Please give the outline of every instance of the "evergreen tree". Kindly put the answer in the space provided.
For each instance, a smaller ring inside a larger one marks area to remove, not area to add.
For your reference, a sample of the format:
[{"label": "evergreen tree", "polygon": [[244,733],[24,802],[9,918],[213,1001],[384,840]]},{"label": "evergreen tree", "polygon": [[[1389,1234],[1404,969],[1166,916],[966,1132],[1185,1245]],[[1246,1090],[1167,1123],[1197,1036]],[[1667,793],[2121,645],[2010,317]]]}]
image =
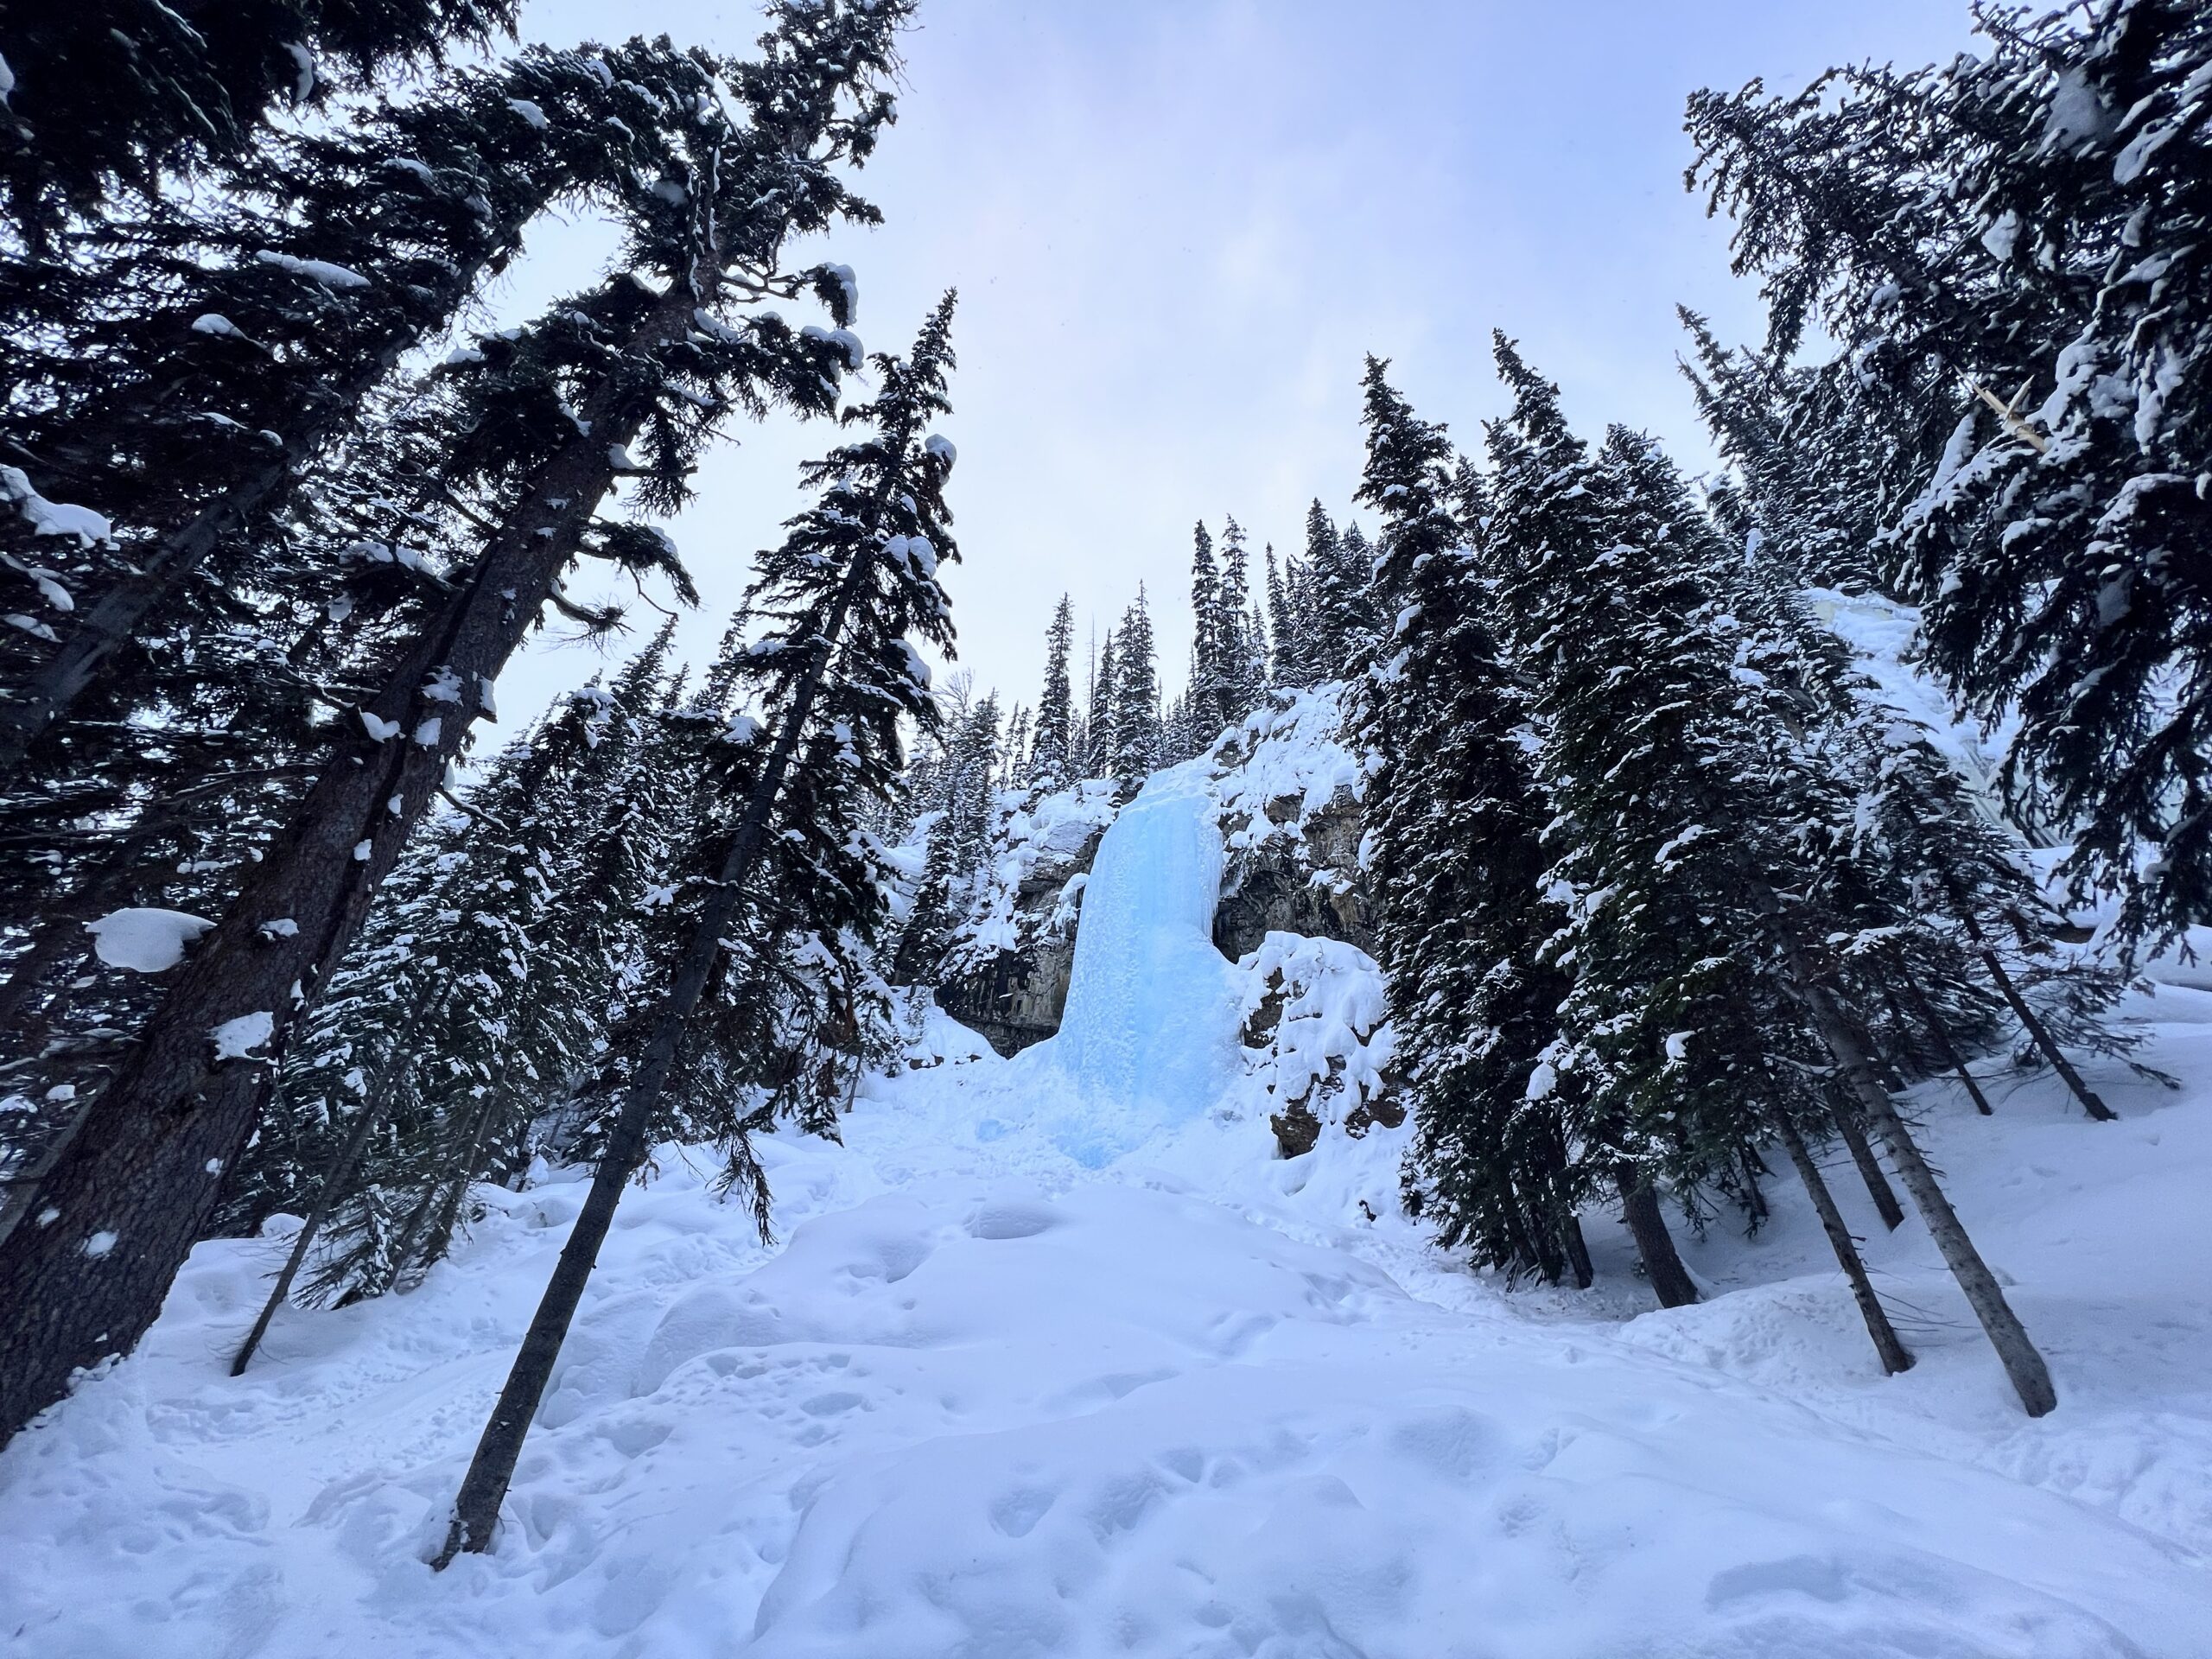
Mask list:
[{"label": "evergreen tree", "polygon": [[[949,295],[930,318],[910,358],[876,357],[880,395],[845,416],[870,432],[807,468],[804,482],[823,492],[820,504],[791,521],[791,536],[764,561],[754,591],[781,626],[756,652],[774,738],[745,742],[733,764],[731,803],[743,807],[722,845],[715,882],[649,1023],[652,1033],[608,1132],[589,1193],[464,1481],[439,1562],[488,1548],[517,1459],[625,1186],[645,1160],[648,1132],[694,1011],[725,951],[722,942],[755,873],[781,798],[793,810],[775,842],[806,844],[823,892],[851,896],[838,905],[847,925],[867,925],[883,887],[861,879],[868,854],[851,845],[849,820],[814,810],[858,788],[886,795],[898,786],[900,718],[931,719],[926,672],[908,636],[950,648],[950,608],[937,578],[941,559],[954,555],[942,491],[954,459],[951,445],[925,429],[945,409],[952,297]],[[830,867],[859,853],[861,868]]]},{"label": "evergreen tree", "polygon": [[[1740,1193],[1755,1176],[1764,1111],[1814,1122],[1811,1107],[1782,1097],[1775,1058],[1825,1055],[1878,1133],[2031,1415],[2055,1403],[2046,1369],[1971,1243],[1878,1078],[1852,999],[1888,952],[1916,956],[1935,941],[1915,924],[1910,895],[1876,864],[1847,857],[1842,836],[1857,807],[1847,780],[1780,718],[1759,676],[1738,671],[1724,572],[1737,562],[1654,445],[1618,429],[1594,457],[1568,431],[1551,389],[1500,340],[1499,367],[1516,400],[1513,417],[1492,429],[1496,509],[1491,517],[1501,590],[1538,683],[1539,776],[1554,808],[1559,855],[1553,874],[1568,913],[1555,958],[1573,965],[1556,1068],[1584,1090],[1569,1120],[1572,1140],[1615,1163],[1625,1195],[1662,1172],[1682,1191],[1700,1184]],[[1895,1344],[1861,1301],[1887,1363]]]},{"label": "evergreen tree", "polygon": [[1546,811],[1529,765],[1526,700],[1489,626],[1483,575],[1446,504],[1448,445],[1442,428],[1421,421],[1385,379],[1386,365],[1370,358],[1364,382],[1369,454],[1360,497],[1382,514],[1377,591],[1407,621],[1390,660],[1376,663],[1354,688],[1353,728],[1375,761],[1365,793],[1368,867],[1376,904],[1376,948],[1386,971],[1397,1057],[1415,1107],[1416,1134],[1404,1170],[1409,1196],[1449,1248],[1468,1249],[1480,1264],[1588,1285],[1592,1270],[1575,1214],[1586,1176],[1568,1169],[1557,1087],[1533,1082],[1558,1035],[1554,1011],[1567,991],[1567,975],[1541,950],[1562,919],[1541,896]]},{"label": "evergreen tree", "polygon": [[1088,762],[1085,777],[1106,777],[1118,774],[1120,746],[1119,724],[1121,674],[1116,632],[1109,628],[1096,654],[1088,710]]},{"label": "evergreen tree", "polygon": [[1329,545],[1324,558],[1316,564],[1314,582],[1315,617],[1313,631],[1316,669],[1325,678],[1343,679],[1357,671],[1380,635],[1382,618],[1373,591],[1373,553],[1357,524],[1348,524]]},{"label": "evergreen tree", "polygon": [[1194,715],[1210,724],[1217,714],[1224,723],[1230,698],[1230,639],[1225,639],[1223,583],[1211,538],[1202,520],[1195,527],[1192,591],[1193,632],[1188,695]]},{"label": "evergreen tree", "polygon": [[[415,104],[375,109],[343,130],[293,137],[257,160],[242,183],[250,192],[197,212],[181,207],[99,227],[105,257],[0,273],[0,315],[13,324],[0,354],[25,416],[11,431],[25,472],[9,493],[45,492],[97,512],[99,532],[54,579],[68,590],[70,609],[53,613],[48,651],[29,632],[0,646],[0,666],[13,695],[0,705],[0,775],[20,768],[34,745],[80,775],[98,722],[56,758],[48,731],[88,695],[106,689],[110,720],[119,673],[139,703],[162,702],[168,678],[200,673],[201,634],[239,619],[236,589],[257,582],[282,589],[283,550],[267,526],[408,353],[440,334],[516,253],[530,225],[558,206],[632,216],[682,162],[669,113],[694,99],[706,78],[700,62],[659,42],[602,52],[532,50],[495,71],[455,74]],[[37,524],[0,513],[0,539],[28,556]]]},{"label": "evergreen tree", "polygon": [[1112,710],[1112,775],[1126,780],[1141,780],[1159,765],[1161,743],[1160,710],[1154,647],[1145,595],[1141,585],[1136,600],[1124,614],[1116,639],[1116,672],[1109,691]]},{"label": "evergreen tree", "polygon": [[1070,598],[1064,594],[1056,608],[1046,636],[1047,660],[1044,688],[1036,710],[1033,738],[1027,760],[1027,781],[1034,788],[1049,791],[1065,787],[1075,776],[1077,749],[1070,659],[1072,640],[1072,613]]},{"label": "evergreen tree", "polygon": [[1255,631],[1248,554],[1243,530],[1231,518],[1226,519],[1222,544],[1222,572],[1216,634],[1218,652],[1222,725],[1239,724],[1262,701],[1265,683],[1265,635]]},{"label": "evergreen tree", "polygon": [[152,196],[166,175],[241,161],[277,112],[321,105],[333,88],[410,63],[433,61],[456,48],[480,47],[514,25],[513,0],[400,0],[372,5],[320,3],[320,0],[236,0],[220,8],[40,7],[11,16],[6,48],[10,84],[0,112],[0,180],[5,182],[4,217],[35,252],[43,253],[67,214],[97,218],[119,186]]},{"label": "evergreen tree", "polygon": [[[880,88],[905,5],[782,7],[759,61],[729,67],[734,105],[702,95],[679,117],[688,157],[683,186],[656,197],[635,226],[623,274],[512,340],[486,340],[467,378],[470,424],[452,431],[451,475],[481,493],[490,526],[467,581],[435,597],[345,726],[332,730],[338,749],[216,927],[170,981],[131,1052],[39,1181],[35,1201],[58,1221],[0,1238],[8,1370],[0,1381],[0,1416],[10,1432],[61,1393],[73,1370],[136,1343],[213,1207],[219,1181],[253,1129],[263,1073],[355,935],[374,887],[388,874],[485,702],[487,687],[545,604],[561,572],[589,544],[639,571],[674,566],[672,545],[643,524],[594,527],[591,516],[620,475],[635,478],[648,511],[681,500],[695,456],[731,413],[779,401],[823,410],[857,345],[849,335],[801,334],[766,315],[734,326],[721,314],[758,297],[813,286],[844,314],[849,289],[816,272],[786,276],[773,264],[785,240],[851,213],[871,217],[841,181],[840,165],[868,155],[891,106]],[[89,1257],[83,1240],[106,1230],[130,1233],[133,1250]]]},{"label": "evergreen tree", "polygon": [[1916,464],[1922,493],[1892,518],[1932,664],[1965,706],[1991,720],[2018,712],[2003,776],[2018,810],[2074,829],[2075,879],[2121,893],[2126,939],[2164,942],[2212,911],[2212,819],[2202,756],[2212,749],[2211,598],[2201,576],[2212,517],[2194,482],[2212,459],[2202,384],[2212,365],[2202,79],[2212,57],[2212,24],[2198,6],[2112,2],[2087,13],[1985,17],[1989,53],[1912,76],[1867,70],[1834,74],[1796,100],[1699,93],[1689,121],[1701,156],[1690,177],[1736,219],[1737,268],[1759,274],[1774,313],[1770,355],[1784,358],[1813,318],[1846,348],[1829,378],[1857,378],[1876,429]]},{"label": "evergreen tree", "polygon": [[1269,683],[1299,687],[1307,683],[1300,624],[1294,609],[1297,563],[1294,557],[1288,561],[1287,573],[1279,569],[1271,542],[1265,549],[1266,598],[1273,645],[1268,674]]}]

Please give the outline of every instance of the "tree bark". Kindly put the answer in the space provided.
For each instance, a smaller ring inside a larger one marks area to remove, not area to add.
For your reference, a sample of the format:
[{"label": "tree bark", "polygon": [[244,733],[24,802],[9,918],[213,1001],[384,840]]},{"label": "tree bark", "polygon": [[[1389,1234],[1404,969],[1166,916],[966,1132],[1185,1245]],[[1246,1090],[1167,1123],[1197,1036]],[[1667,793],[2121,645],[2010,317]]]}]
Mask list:
[{"label": "tree bark", "polygon": [[[254,1128],[262,1070],[277,1064],[287,1034],[358,931],[375,886],[389,873],[488,696],[489,685],[531,626],[616,474],[611,451],[634,440],[643,421],[620,366],[611,366],[580,412],[586,427],[550,458],[506,524],[489,537],[473,572],[410,648],[364,712],[396,735],[370,741],[361,721],[315,780],[287,834],[255,868],[229,912],[193,953],[127,1059],[39,1189],[36,1204],[53,1223],[17,1228],[0,1246],[0,1436],[9,1435],[67,1393],[76,1371],[129,1351],[143,1333],[215,1205],[222,1179]],[[652,306],[626,343],[625,357],[687,331],[697,300],[678,282]],[[211,1035],[235,1020],[267,1018],[266,1055],[219,1058]],[[440,669],[450,670],[462,687],[460,702],[433,701],[424,694]]]},{"label": "tree bark", "polygon": [[1801,1134],[1786,1113],[1777,1109],[1777,1131],[1811,1199],[1838,1261],[1846,1275],[1885,1375],[1897,1375],[1910,1368],[1914,1361],[1889,1319],[1872,1287],[1854,1239]]},{"label": "tree bark", "polygon": [[[867,535],[840,585],[769,756],[749,795],[717,880],[656,1014],[652,1030],[596,1169],[587,1198],[525,1336],[457,1495],[447,1539],[433,1566],[441,1571],[461,1552],[480,1553],[489,1548],[519,1454],[625,1189],[647,1155],[652,1120],[676,1060],[687,1022],[702,996],[767,832],[776,798],[797,750],[845,620],[874,563],[877,546],[871,537],[899,474],[893,468],[868,513]],[[890,452],[902,455],[915,435],[904,428],[891,435]]]},{"label": "tree bark", "polygon": [[1777,916],[1778,929],[1795,988],[1869,1121],[1881,1135],[1904,1183],[1932,1237],[1993,1344],[2028,1415],[2039,1418],[2055,1408],[2057,1400],[2046,1365],[1964,1228],[1875,1073],[1872,1059],[1825,984],[1810,971],[1801,947]]},{"label": "tree bark", "polygon": [[1649,1280],[1662,1306],[1669,1308],[1695,1304],[1700,1298],[1673,1243],[1655,1187],[1625,1163],[1616,1171],[1617,1186],[1624,1205],[1624,1219],[1632,1234]]},{"label": "tree bark", "polygon": [[1837,1098],[1830,1101],[1832,1117],[1886,1230],[1895,1230],[1904,1221],[1904,1211],[1869,1141],[1857,1112],[1847,1099]]}]

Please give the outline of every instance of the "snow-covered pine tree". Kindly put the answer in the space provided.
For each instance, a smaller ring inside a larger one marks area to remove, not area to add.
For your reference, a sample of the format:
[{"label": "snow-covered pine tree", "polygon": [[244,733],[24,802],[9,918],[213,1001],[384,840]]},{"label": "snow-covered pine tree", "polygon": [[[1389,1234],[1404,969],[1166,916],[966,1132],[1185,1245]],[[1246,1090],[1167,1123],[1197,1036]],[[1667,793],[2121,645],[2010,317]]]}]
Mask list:
[{"label": "snow-covered pine tree", "polygon": [[1912,453],[1866,419],[1855,385],[1843,391],[1815,368],[1777,366],[1754,353],[1723,348],[1704,318],[1683,307],[1677,313],[1691,337],[1696,361],[1681,365],[1716,446],[1740,475],[1745,531],[1756,530],[1763,541],[1786,547],[1808,579],[1846,592],[1877,591],[1901,598],[1896,556],[1882,534],[1887,517],[1917,491]]},{"label": "snow-covered pine tree", "polygon": [[1224,640],[1222,578],[1211,537],[1202,519],[1195,525],[1192,589],[1193,636],[1187,697],[1202,721],[1216,728],[1225,720],[1229,699],[1228,640]]},{"label": "snow-covered pine tree", "polygon": [[1087,763],[1083,776],[1104,778],[1117,774],[1119,741],[1117,725],[1120,680],[1117,641],[1115,630],[1109,627],[1096,652],[1090,698],[1086,711]]},{"label": "snow-covered pine tree", "polygon": [[[276,1084],[284,1109],[270,1115],[232,1185],[230,1224],[250,1231],[270,1207],[294,1208],[307,1217],[262,1319],[239,1353],[240,1368],[303,1264],[315,1300],[350,1302],[419,1276],[449,1248],[470,1185],[492,1165],[518,1170],[531,1159],[531,1128],[589,1059],[594,1036],[609,1022],[606,986],[616,979],[656,849],[636,793],[665,785],[668,757],[656,742],[671,626],[665,625],[604,691],[594,686],[557,702],[534,732],[499,757],[467,802],[409,850],[373,908],[365,939],[337,976]],[[342,1136],[330,1109],[349,1092],[359,1097]]]},{"label": "snow-covered pine tree", "polygon": [[1233,518],[1227,518],[1222,539],[1220,597],[1216,626],[1221,686],[1223,726],[1239,724],[1263,700],[1266,677],[1264,632],[1253,627],[1254,603],[1245,533]]},{"label": "snow-covered pine tree", "polygon": [[1490,628],[1485,587],[1446,500],[1450,448],[1442,428],[1421,420],[1386,379],[1387,364],[1369,359],[1364,387],[1368,454],[1360,497],[1381,515],[1376,593],[1402,621],[1392,651],[1353,686],[1352,726],[1373,766],[1364,794],[1367,863],[1376,908],[1376,947],[1386,973],[1396,1054],[1415,1107],[1416,1132],[1404,1171],[1408,1193],[1447,1248],[1466,1250],[1481,1265],[1587,1286],[1592,1270],[1575,1213],[1586,1175],[1569,1170],[1556,1090],[1531,1085],[1558,1032],[1554,1012],[1567,992],[1567,975],[1542,952],[1560,918],[1540,895],[1546,810],[1533,782],[1526,700]]},{"label": "snow-covered pine tree", "polygon": [[1990,50],[1911,77],[1868,70],[1834,75],[1796,100],[1700,93],[1690,110],[1701,157],[1690,177],[1737,221],[1738,269],[1758,272],[1775,308],[1776,356],[1785,355],[1812,317],[1846,347],[1834,372],[1876,391],[1885,433],[1920,462],[1923,496],[1896,518],[1932,664],[1965,705],[1991,720],[2018,709],[2004,777],[2017,811],[2069,826],[2076,880],[2121,893],[2124,938],[2158,944],[2212,911],[2212,812],[2202,757],[2212,746],[2212,593],[2202,577],[2212,518],[2194,483],[2212,459],[2202,384],[2212,363],[2206,291],[2204,79],[2212,29],[2201,7],[2111,0],[2090,11],[1984,17]]},{"label": "snow-covered pine tree", "polygon": [[1115,638],[1116,671],[1111,690],[1113,747],[1109,774],[1130,784],[1140,782],[1160,764],[1161,741],[1160,707],[1154,645],[1145,593],[1141,584],[1137,598],[1125,613]]},{"label": "snow-covered pine tree", "polygon": [[1064,594],[1056,607],[1046,635],[1047,658],[1044,685],[1035,714],[1034,735],[1028,756],[1026,779],[1032,787],[1050,791],[1073,781],[1076,756],[1075,726],[1071,670],[1072,615],[1071,598]]},{"label": "snow-covered pine tree", "polygon": [[401,0],[372,5],[323,3],[319,0],[236,0],[221,7],[37,7],[11,16],[5,52],[10,82],[0,118],[0,216],[35,255],[43,255],[67,217],[99,218],[119,189],[151,197],[168,175],[240,162],[279,112],[321,106],[332,90],[489,42],[514,26],[514,0]]},{"label": "snow-covered pine tree", "polygon": [[[56,1224],[0,1238],[6,1370],[0,1376],[0,1430],[10,1433],[61,1394],[73,1370],[136,1343],[213,1205],[219,1180],[251,1133],[265,1067],[340,957],[485,702],[487,689],[593,531],[592,515],[619,475],[639,477],[642,505],[664,508],[682,499],[693,457],[733,413],[779,402],[825,410],[857,345],[848,334],[799,333],[769,315],[727,321],[731,307],[810,289],[846,319],[851,285],[836,270],[783,274],[774,263],[787,240],[845,216],[873,217],[842,182],[842,166],[866,157],[889,115],[894,33],[910,9],[900,0],[861,6],[829,2],[779,6],[760,60],[728,68],[735,106],[702,95],[672,121],[685,145],[683,174],[634,223],[624,273],[511,341],[485,341],[468,406],[480,417],[454,446],[454,473],[482,497],[491,529],[472,569],[398,646],[374,691],[359,700],[337,754],[302,799],[289,829],[174,979],[131,1055],[82,1119],[38,1188]],[[633,525],[604,532],[617,558],[674,563],[666,538]],[[109,1231],[131,1236],[131,1249],[88,1256],[83,1241]]]},{"label": "snow-covered pine tree", "polygon": [[[532,49],[494,70],[454,73],[414,103],[378,106],[342,129],[295,135],[257,157],[236,195],[195,211],[188,204],[100,227],[110,253],[0,278],[0,317],[10,322],[0,358],[24,413],[10,428],[24,471],[10,475],[0,541],[70,592],[71,610],[48,612],[47,638],[17,629],[0,646],[0,670],[12,695],[0,704],[0,776],[16,772],[35,744],[67,772],[80,772],[121,696],[140,703],[183,700],[164,680],[209,673],[194,646],[238,615],[237,589],[284,587],[268,524],[408,353],[440,334],[517,252],[531,222],[563,206],[627,218],[681,160],[671,143],[671,116],[700,94],[702,65],[662,42],[600,51]],[[73,558],[59,569],[21,510],[35,489],[99,514]],[[105,687],[101,718],[57,755],[48,734],[85,696]]]},{"label": "snow-covered pine tree", "polygon": [[1287,569],[1279,567],[1271,542],[1266,545],[1264,561],[1267,605],[1272,644],[1268,670],[1269,684],[1296,688],[1309,683],[1305,664],[1301,624],[1294,608],[1299,564],[1294,555],[1287,561]]},{"label": "snow-covered pine tree", "polygon": [[1018,788],[1027,782],[1033,741],[1032,710],[1018,702],[1007,725],[1007,736],[1002,750],[998,785],[1005,788]]},{"label": "snow-covered pine tree", "polygon": [[[1885,958],[1914,948],[1912,897],[1874,866],[1853,867],[1835,851],[1858,804],[1846,779],[1780,718],[1758,677],[1738,672],[1720,573],[1738,563],[1654,444],[1616,429],[1600,457],[1588,457],[1567,429],[1553,390],[1501,339],[1498,355],[1516,410],[1491,431],[1497,474],[1491,531],[1516,553],[1500,563],[1502,583],[1540,677],[1541,779],[1570,833],[1555,871],[1567,891],[1574,988],[1561,1009],[1561,1065],[1591,1091],[1578,1139],[1689,1183],[1738,1190],[1755,1175],[1761,1110],[1796,1112],[1774,1098],[1773,1055],[1825,1053],[1891,1151],[1904,1182],[2031,1415],[2055,1404],[2047,1370],[1961,1225],[1876,1073],[1852,993]],[[1891,1363],[1894,1341],[1865,1298],[1870,1332]]]},{"label": "snow-covered pine tree", "polygon": [[[911,639],[950,649],[950,607],[937,577],[941,560],[955,555],[943,493],[955,456],[951,445],[926,429],[946,409],[952,296],[949,294],[929,319],[909,358],[875,357],[880,393],[844,416],[869,433],[807,467],[802,481],[823,493],[820,503],[791,520],[788,539],[763,557],[755,600],[779,626],[752,654],[767,677],[760,699],[774,736],[755,730],[732,772],[734,818],[696,925],[650,1022],[651,1033],[613,1120],[587,1198],[463,1482],[439,1566],[461,1551],[488,1548],[517,1457],[626,1185],[645,1160],[648,1132],[695,1011],[724,954],[723,939],[753,880],[781,799],[813,804],[858,787],[886,795],[898,786],[900,719],[933,720],[926,668]],[[845,828],[835,816],[785,821],[799,839]]]}]

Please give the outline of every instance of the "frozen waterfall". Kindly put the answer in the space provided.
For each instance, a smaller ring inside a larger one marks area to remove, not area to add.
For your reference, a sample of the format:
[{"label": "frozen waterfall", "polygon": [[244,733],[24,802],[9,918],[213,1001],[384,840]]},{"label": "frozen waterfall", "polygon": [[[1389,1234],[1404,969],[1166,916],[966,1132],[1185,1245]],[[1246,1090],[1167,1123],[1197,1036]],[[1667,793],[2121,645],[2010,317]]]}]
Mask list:
[{"label": "frozen waterfall", "polygon": [[1070,986],[1059,1032],[1020,1057],[1025,1079],[1037,1084],[1065,1081],[1065,1099],[1045,1105],[1062,1147],[1085,1163],[1099,1164],[1140,1143],[1156,1129],[1197,1116],[1215,1102],[1235,1073],[1236,1009],[1229,966],[1211,939],[1222,873],[1223,848],[1205,764],[1200,761],[1154,774],[1106,830],[1084,890]]}]

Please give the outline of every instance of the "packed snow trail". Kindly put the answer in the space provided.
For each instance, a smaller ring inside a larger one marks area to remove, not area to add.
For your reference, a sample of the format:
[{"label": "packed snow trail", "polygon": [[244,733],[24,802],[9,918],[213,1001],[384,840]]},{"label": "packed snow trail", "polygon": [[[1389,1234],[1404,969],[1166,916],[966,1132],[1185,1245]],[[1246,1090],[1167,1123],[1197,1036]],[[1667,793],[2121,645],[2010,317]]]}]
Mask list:
[{"label": "packed snow trail", "polygon": [[1096,855],[1084,891],[1068,995],[1058,1033],[1020,1057],[1020,1074],[1055,1105],[1053,1134],[1064,1150],[1090,1168],[1129,1150],[1159,1128],[1198,1116],[1220,1096],[1235,1076],[1236,1041],[1230,968],[1211,942],[1211,924],[1221,887],[1223,847],[1204,758],[1154,774],[1108,828]]},{"label": "packed snow trail", "polygon": [[[1255,1081],[1226,1063],[1246,970],[1191,950],[1207,809],[1187,777],[1147,795],[1104,849],[1071,1042],[1012,1064],[932,1014],[900,1075],[873,1079],[834,1144],[764,1138],[785,1242],[763,1249],[743,1208],[712,1193],[713,1158],[664,1147],[656,1182],[626,1198],[521,1462],[493,1553],[428,1570],[468,1453],[586,1186],[571,1173],[485,1198],[491,1212],[419,1291],[337,1312],[286,1311],[245,1379],[225,1375],[283,1239],[201,1246],[144,1346],[0,1453],[0,1645],[46,1659],[2212,1659],[2212,1303],[2197,1217],[2212,1166],[2212,995],[2177,983],[2134,1011],[2164,1022],[2145,1058],[2192,1080],[2183,1096],[2099,1067],[2121,1123],[2088,1124],[2042,1082],[2015,1088],[1984,1121],[1940,1087],[1916,1093],[1935,1160],[2054,1366],[2060,1410],[2025,1420],[1917,1225],[1885,1236],[1840,1184],[1885,1291],[1915,1310],[1913,1371],[1883,1379],[1800,1193],[1777,1181],[1773,1223],[1751,1244],[1718,1228],[1684,1248],[1711,1300],[1652,1313],[1617,1222],[1590,1215],[1599,1291],[1508,1295],[1438,1256],[1394,1202],[1404,1131],[1329,1132],[1313,1154],[1278,1160]],[[1328,971],[1372,975],[1348,950]]]}]

